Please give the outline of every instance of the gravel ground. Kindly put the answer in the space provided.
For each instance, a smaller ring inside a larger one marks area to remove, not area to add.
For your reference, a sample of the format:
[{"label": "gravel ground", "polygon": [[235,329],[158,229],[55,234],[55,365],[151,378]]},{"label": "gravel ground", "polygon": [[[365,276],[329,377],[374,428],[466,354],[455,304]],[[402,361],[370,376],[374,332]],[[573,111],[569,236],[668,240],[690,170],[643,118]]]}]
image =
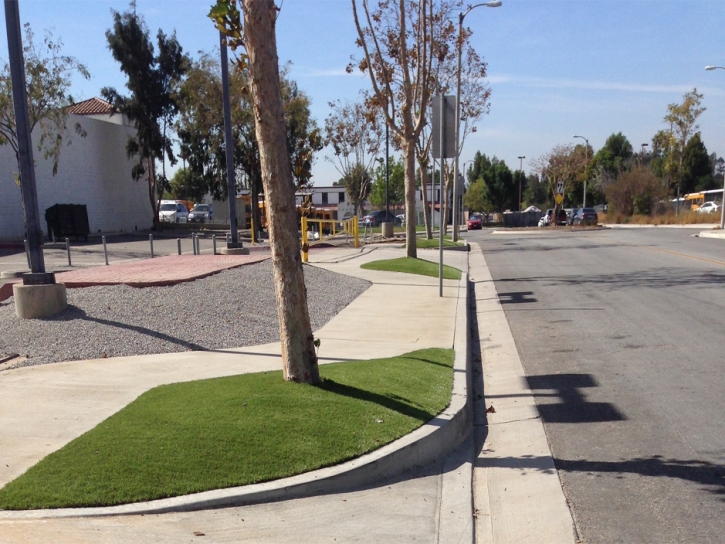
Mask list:
[{"label": "gravel ground", "polygon": [[[271,260],[225,271],[209,277],[168,287],[133,288],[125,285],[67,289],[69,308],[60,314],[47,319],[21,320],[16,317],[13,297],[0,303],[0,355],[16,353],[29,358],[16,366],[26,366],[76,360],[132,355],[241,347],[279,341],[279,333]],[[368,288],[370,282],[305,265],[305,281],[307,286],[309,311],[313,330],[320,328]]]}]

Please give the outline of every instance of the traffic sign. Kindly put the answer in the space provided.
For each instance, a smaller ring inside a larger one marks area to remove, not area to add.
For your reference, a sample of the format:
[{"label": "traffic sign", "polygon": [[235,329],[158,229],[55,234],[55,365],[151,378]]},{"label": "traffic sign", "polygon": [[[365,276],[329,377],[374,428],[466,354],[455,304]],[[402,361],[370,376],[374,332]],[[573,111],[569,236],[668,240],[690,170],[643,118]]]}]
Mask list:
[{"label": "traffic sign", "polygon": [[564,198],[563,195],[564,194],[558,193],[555,196],[555,201],[557,205],[563,204],[562,203]]},{"label": "traffic sign", "polygon": [[557,181],[557,193],[559,194],[563,194],[564,192],[564,183],[563,181],[559,181],[558,183]]}]

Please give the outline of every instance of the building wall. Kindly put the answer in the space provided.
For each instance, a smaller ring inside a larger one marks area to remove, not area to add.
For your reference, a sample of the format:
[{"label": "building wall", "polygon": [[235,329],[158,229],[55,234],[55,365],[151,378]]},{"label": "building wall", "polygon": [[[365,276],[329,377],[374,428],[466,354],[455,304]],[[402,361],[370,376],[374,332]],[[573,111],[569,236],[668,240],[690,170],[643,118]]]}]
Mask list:
[{"label": "building wall", "polygon": [[[94,117],[69,115],[68,125],[71,136],[71,144],[62,146],[57,175],[52,177],[52,161],[44,159],[37,147],[40,134],[37,130],[33,133],[35,169],[40,218],[43,231],[47,234],[47,227],[44,218],[45,209],[55,204],[86,204],[88,213],[90,233],[128,232],[152,227],[153,213],[148,194],[148,183],[144,180],[134,181],[131,176],[132,162],[126,158],[125,146],[129,135],[133,133],[134,128]],[[22,239],[25,232],[20,189],[13,178],[18,169],[14,153],[9,145],[0,146],[0,239]],[[87,134],[85,139],[74,133],[75,123],[80,123]]]}]

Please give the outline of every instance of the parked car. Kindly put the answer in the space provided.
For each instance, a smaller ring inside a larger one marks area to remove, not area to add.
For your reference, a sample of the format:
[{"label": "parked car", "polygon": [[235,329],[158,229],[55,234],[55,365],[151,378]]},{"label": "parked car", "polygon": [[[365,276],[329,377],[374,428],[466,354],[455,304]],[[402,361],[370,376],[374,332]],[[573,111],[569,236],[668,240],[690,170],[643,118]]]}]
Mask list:
[{"label": "parked car", "polygon": [[574,218],[573,223],[575,225],[598,225],[598,216],[596,211],[592,208],[580,208]]},{"label": "parked car", "polygon": [[188,222],[199,222],[204,223],[213,221],[213,210],[212,205],[208,204],[196,204],[188,216]]},{"label": "parked car", "polygon": [[386,210],[379,210],[377,211],[371,212],[362,218],[362,223],[368,224],[374,227],[380,226],[381,222],[390,222],[395,225],[399,225],[401,223],[399,221],[393,213],[388,211],[386,216]]},{"label": "parked car", "polygon": [[568,209],[566,210],[567,214],[567,225],[573,225],[574,219],[580,208],[571,208],[573,209]]},{"label": "parked car", "polygon": [[482,229],[483,219],[479,214],[472,214],[469,218],[467,222],[467,226],[468,230],[475,230]]},{"label": "parked car", "polygon": [[702,213],[707,213],[718,212],[721,208],[721,206],[715,202],[711,201],[703,203],[697,210],[697,212]]},{"label": "parked car", "polygon": [[[547,226],[553,223],[553,219],[554,209],[548,209],[543,217],[539,220],[539,226]],[[567,225],[567,216],[566,212],[562,207],[558,211],[558,218],[556,224],[559,225]]]},{"label": "parked car", "polygon": [[396,215],[396,224],[401,225],[401,226],[405,224],[405,215],[403,214],[398,214],[400,215]]},{"label": "parked car", "polygon": [[163,222],[178,223],[184,223],[188,222],[188,210],[184,204],[173,201],[168,201],[162,200],[159,209],[159,221]]}]

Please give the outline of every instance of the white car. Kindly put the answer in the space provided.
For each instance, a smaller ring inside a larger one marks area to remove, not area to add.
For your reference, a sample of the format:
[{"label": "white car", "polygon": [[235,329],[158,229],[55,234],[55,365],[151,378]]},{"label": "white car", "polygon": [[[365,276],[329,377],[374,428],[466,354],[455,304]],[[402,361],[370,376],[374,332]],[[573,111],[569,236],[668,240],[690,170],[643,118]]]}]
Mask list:
[{"label": "white car", "polygon": [[716,203],[717,202],[709,201],[702,204],[697,210],[700,213],[707,213],[716,212],[720,210],[721,206]]},{"label": "white car", "polygon": [[184,205],[175,201],[168,201],[162,200],[159,209],[159,222],[182,223],[188,223],[188,210]]}]

